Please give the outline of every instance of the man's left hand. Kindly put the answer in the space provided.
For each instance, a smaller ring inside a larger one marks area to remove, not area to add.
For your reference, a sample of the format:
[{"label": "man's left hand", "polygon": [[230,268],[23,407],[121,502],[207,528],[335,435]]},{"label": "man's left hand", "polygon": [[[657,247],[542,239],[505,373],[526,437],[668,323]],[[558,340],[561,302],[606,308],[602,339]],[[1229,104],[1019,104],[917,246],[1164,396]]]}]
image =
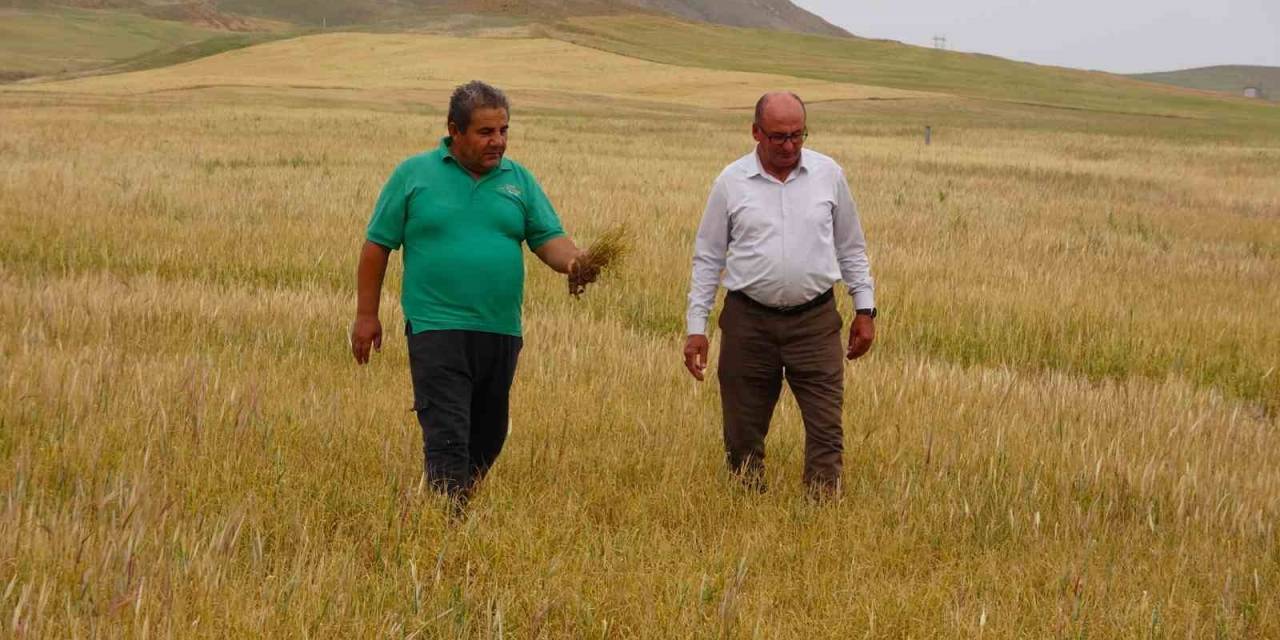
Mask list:
[{"label": "man's left hand", "polygon": [[580,253],[570,262],[567,276],[569,293],[575,297],[584,292],[587,285],[596,281],[600,271],[591,264],[586,251]]},{"label": "man's left hand", "polygon": [[875,338],[875,328],[874,319],[868,315],[855,315],[850,329],[847,356],[849,360],[857,359],[869,351]]}]

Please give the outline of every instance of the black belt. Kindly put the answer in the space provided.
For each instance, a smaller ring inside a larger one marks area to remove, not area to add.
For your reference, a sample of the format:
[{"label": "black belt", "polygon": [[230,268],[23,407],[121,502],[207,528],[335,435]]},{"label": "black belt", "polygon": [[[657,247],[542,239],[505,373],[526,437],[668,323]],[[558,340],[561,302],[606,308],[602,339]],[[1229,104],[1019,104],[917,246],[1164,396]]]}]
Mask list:
[{"label": "black belt", "polygon": [[833,289],[828,290],[808,301],[797,305],[782,307],[774,307],[758,302],[740,291],[733,290],[729,291],[728,295],[743,301],[752,306],[774,313],[782,315],[795,315],[817,307],[824,304],[833,298]]}]

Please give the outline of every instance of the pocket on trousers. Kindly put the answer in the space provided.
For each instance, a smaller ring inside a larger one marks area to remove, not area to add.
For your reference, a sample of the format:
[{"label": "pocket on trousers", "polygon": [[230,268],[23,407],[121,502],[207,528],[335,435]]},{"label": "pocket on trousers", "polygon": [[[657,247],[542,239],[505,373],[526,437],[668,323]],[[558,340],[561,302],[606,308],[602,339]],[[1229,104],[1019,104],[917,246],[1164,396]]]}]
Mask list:
[{"label": "pocket on trousers", "polygon": [[717,319],[717,326],[723,333],[727,332],[725,327],[736,312],[737,301],[731,296],[726,296],[720,313]]}]

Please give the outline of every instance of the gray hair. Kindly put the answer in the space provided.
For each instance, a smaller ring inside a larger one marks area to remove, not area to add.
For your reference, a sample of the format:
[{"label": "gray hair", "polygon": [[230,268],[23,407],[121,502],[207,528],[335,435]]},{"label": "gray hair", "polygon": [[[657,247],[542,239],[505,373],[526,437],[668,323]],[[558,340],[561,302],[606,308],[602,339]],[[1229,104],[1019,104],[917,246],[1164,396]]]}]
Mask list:
[{"label": "gray hair", "polygon": [[472,116],[475,110],[482,108],[500,108],[510,113],[508,100],[504,93],[495,87],[481,81],[475,80],[456,87],[450,99],[448,115],[448,122],[455,124],[461,132],[465,132],[470,125]]},{"label": "gray hair", "polygon": [[[754,123],[758,125],[761,123],[767,104],[772,97],[780,95],[776,93],[766,93],[760,97],[755,106]],[[785,92],[785,95],[788,95],[794,99],[800,104],[803,113],[807,116],[807,108],[803,100],[795,92]]]}]

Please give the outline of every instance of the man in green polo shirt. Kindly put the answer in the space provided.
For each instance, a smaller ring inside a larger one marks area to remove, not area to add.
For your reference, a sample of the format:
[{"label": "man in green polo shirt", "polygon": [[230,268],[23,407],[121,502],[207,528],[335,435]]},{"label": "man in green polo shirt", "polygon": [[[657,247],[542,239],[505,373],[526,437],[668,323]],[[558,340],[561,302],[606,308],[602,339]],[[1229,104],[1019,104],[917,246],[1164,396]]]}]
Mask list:
[{"label": "man in green polo shirt", "polygon": [[521,345],[521,315],[524,279],[522,244],[527,244],[543,263],[568,276],[570,292],[579,292],[597,276],[578,266],[583,253],[565,234],[554,209],[531,172],[505,157],[510,106],[502,91],[475,80],[456,89],[449,102],[448,134],[436,149],[404,160],[394,171],[380,194],[367,230],[358,268],[358,306],[350,342],[357,363],[368,363],[371,348],[380,351],[382,331],[378,315],[381,288],[390,252],[403,247],[404,277],[401,300],[406,321],[415,411],[423,431],[426,478],[433,488],[450,496],[461,509],[499,454],[507,436],[509,395]]}]

